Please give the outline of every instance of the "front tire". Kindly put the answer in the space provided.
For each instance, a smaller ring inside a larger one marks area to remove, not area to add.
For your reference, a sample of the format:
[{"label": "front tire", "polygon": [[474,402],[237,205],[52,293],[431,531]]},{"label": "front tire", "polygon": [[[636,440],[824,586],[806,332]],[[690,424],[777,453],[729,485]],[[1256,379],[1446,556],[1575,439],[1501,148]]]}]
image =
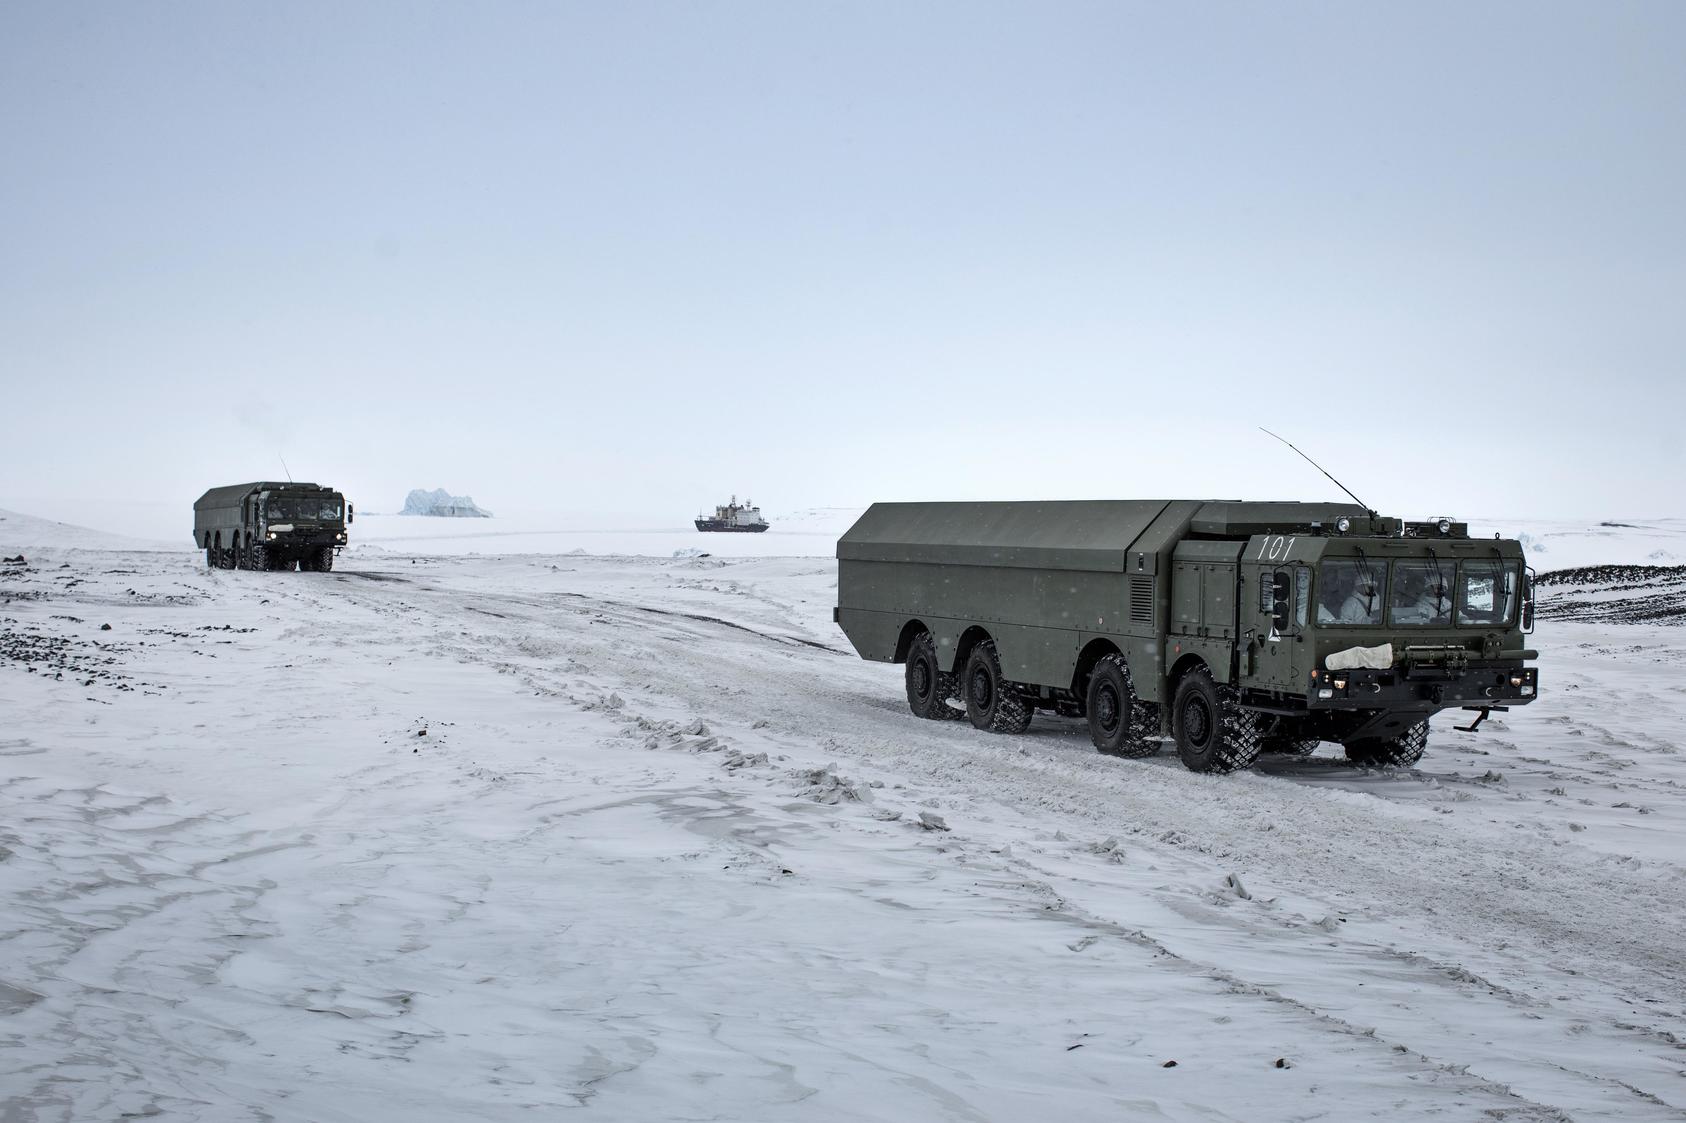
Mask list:
[{"label": "front tire", "polygon": [[1258,715],[1240,708],[1237,693],[1232,687],[1216,685],[1206,667],[1199,666],[1186,673],[1178,684],[1173,703],[1173,728],[1179,756],[1189,771],[1225,774],[1250,766],[1261,750]]},{"label": "front tire", "polygon": [[991,732],[1013,734],[1022,733],[1031,721],[1031,709],[1002,679],[998,654],[993,641],[984,641],[977,644],[969,655],[963,676],[967,717],[976,728]]},{"label": "front tire", "polygon": [[949,705],[949,699],[958,697],[959,691],[958,678],[954,674],[941,671],[934,639],[929,632],[922,632],[913,640],[908,652],[905,671],[906,696],[910,710],[917,717],[933,720],[951,720],[963,717],[964,711]]},{"label": "front tire", "polygon": [[334,558],[334,552],[332,547],[322,547],[317,554],[314,569],[318,572],[328,572],[332,570]]},{"label": "front tire", "polygon": [[1416,764],[1425,752],[1428,733],[1428,723],[1426,719],[1412,725],[1395,737],[1351,742],[1344,747],[1348,760],[1356,764],[1375,767],[1403,767]]},{"label": "front tire", "polygon": [[1160,747],[1154,738],[1157,731],[1150,706],[1137,700],[1127,663],[1121,655],[1111,654],[1101,659],[1091,674],[1085,696],[1085,710],[1092,742],[1100,753],[1130,758],[1142,758],[1155,755]]}]

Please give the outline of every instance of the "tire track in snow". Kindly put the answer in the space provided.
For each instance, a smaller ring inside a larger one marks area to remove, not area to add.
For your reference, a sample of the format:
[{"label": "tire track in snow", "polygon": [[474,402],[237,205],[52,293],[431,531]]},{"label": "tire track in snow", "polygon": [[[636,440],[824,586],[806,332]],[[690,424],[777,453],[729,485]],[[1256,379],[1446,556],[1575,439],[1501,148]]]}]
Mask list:
[{"label": "tire track in snow", "polygon": [[[541,598],[510,598],[525,611],[499,613],[504,630],[475,637],[481,652],[525,629],[539,629],[577,668],[558,676],[516,654],[498,657],[527,671],[536,687],[566,694],[580,667],[603,694],[655,686],[674,703],[717,721],[746,726],[763,719],[786,744],[814,744],[862,764],[893,768],[917,777],[953,806],[1000,807],[1033,818],[1082,823],[1142,840],[1172,835],[1174,846],[1204,850],[1220,860],[1287,883],[1317,884],[1332,907],[1354,907],[1388,925],[1454,922],[1455,931],[1424,940],[1436,953],[1372,948],[1375,957],[1405,962],[1478,992],[1483,972],[1499,979],[1555,955],[1557,977],[1585,993],[1584,971],[1641,995],[1656,988],[1676,1002],[1686,991],[1668,933],[1681,905],[1679,892],[1619,876],[1572,850],[1541,854],[1537,843],[1494,846],[1491,835],[1448,838],[1445,824],[1398,808],[1304,788],[1291,780],[1253,775],[1215,781],[1182,773],[1171,760],[1118,764],[1088,756],[1078,734],[1041,733],[1013,744],[952,727],[940,730],[913,723],[885,692],[890,676],[867,664],[769,660],[748,648],[721,642],[731,631],[767,636],[702,613],[676,613],[583,593],[578,598],[625,613],[600,614],[601,633],[573,634],[556,619],[561,604]],[[1510,956],[1473,971],[1441,952],[1508,944]],[[675,616],[719,631],[674,635],[650,630],[648,617]],[[1652,1093],[1590,1071],[1580,1078],[1646,1100]],[[1558,881],[1573,883],[1582,898],[1566,902],[1537,888]],[[1629,1025],[1623,1032],[1651,1036],[1657,1048],[1673,1048],[1668,1031]],[[1487,988],[1489,998],[1516,992],[1504,982]],[[449,617],[451,592],[441,589],[440,615]],[[1575,951],[1589,945],[1601,950],[1590,962]],[[1275,823],[1296,825],[1291,832],[1266,833]],[[1037,759],[1034,766],[1013,749],[1027,747]],[[1539,985],[1539,977],[1522,974],[1519,983]],[[849,732],[815,738],[825,728]],[[1545,956],[1515,947],[1535,944]],[[694,645],[674,649],[674,637]]]}]

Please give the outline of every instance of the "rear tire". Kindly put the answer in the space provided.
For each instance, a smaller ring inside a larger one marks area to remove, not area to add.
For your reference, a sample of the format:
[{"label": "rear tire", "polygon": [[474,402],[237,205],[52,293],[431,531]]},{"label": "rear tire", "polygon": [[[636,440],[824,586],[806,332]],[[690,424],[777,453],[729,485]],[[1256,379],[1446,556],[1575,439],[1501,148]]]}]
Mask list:
[{"label": "rear tire", "polygon": [[962,680],[964,686],[967,717],[977,729],[998,733],[1015,734],[1024,732],[1031,720],[1031,708],[1002,679],[999,658],[994,643],[986,640],[975,645],[968,658]]},{"label": "rear tire", "polygon": [[921,718],[933,720],[953,720],[964,716],[964,710],[948,705],[949,699],[959,697],[959,684],[957,675],[941,671],[934,639],[929,632],[921,632],[911,643],[906,660],[905,679],[907,701],[911,712]]},{"label": "rear tire", "polygon": [[1179,757],[1190,771],[1225,774],[1250,766],[1260,751],[1259,716],[1239,706],[1237,693],[1232,687],[1217,685],[1204,665],[1187,672],[1178,684],[1173,703],[1173,726]]},{"label": "rear tire", "polygon": [[1428,733],[1428,723],[1426,719],[1411,726],[1393,738],[1357,741],[1347,744],[1344,748],[1348,760],[1356,764],[1377,767],[1403,767],[1416,764],[1425,752]]},{"label": "rear tire", "polygon": [[1271,737],[1261,739],[1261,753],[1273,754],[1294,757],[1304,757],[1312,755],[1321,744],[1321,740],[1286,737]]},{"label": "rear tire", "polygon": [[1122,655],[1112,654],[1101,659],[1091,674],[1085,696],[1085,710],[1092,742],[1100,753],[1129,758],[1143,758],[1158,753],[1157,724],[1153,708],[1137,699],[1128,666]]}]

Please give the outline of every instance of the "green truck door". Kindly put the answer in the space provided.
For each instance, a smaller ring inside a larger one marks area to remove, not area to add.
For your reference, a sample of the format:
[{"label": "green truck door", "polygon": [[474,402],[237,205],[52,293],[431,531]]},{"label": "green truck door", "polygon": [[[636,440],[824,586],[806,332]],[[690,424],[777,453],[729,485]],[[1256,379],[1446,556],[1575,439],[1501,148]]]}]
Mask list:
[{"label": "green truck door", "polygon": [[[1305,674],[1309,673],[1308,644],[1303,642],[1308,608],[1310,569],[1304,560],[1312,543],[1291,536],[1269,535],[1253,538],[1243,556],[1240,607],[1241,681],[1247,685],[1286,690],[1303,690]],[[1279,572],[1286,574],[1290,585],[1289,629],[1275,629],[1272,617],[1274,576]]]}]

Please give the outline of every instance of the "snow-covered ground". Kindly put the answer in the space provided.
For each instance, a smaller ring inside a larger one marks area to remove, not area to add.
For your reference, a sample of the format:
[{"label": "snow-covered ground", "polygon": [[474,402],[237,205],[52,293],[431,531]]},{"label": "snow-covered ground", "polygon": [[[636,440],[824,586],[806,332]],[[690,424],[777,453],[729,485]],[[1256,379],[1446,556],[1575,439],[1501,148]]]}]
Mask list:
[{"label": "snow-covered ground", "polygon": [[[162,553],[7,515],[0,603],[0,1120],[542,1119],[582,1105],[609,1119],[1677,1119],[1686,1113],[1686,757],[1686,628],[1542,619],[1541,701],[1463,735],[1441,720],[1418,770],[1356,770],[1326,752],[1220,779],[1187,773],[1169,752],[1142,762],[1099,757],[1080,723],[1039,716],[1022,738],[909,716],[897,668],[858,661],[831,622],[836,568],[825,557],[717,556],[777,544],[779,534],[695,536],[725,546],[708,559],[549,534],[549,545],[421,536],[359,515],[358,541],[329,575],[207,571],[188,549]],[[1569,561],[1668,564],[1649,531]],[[806,547],[791,529],[784,554],[827,554],[847,514],[813,512]],[[1533,561],[1543,571],[1575,553],[1567,525]],[[486,522],[425,521],[426,533],[488,530]]]}]

